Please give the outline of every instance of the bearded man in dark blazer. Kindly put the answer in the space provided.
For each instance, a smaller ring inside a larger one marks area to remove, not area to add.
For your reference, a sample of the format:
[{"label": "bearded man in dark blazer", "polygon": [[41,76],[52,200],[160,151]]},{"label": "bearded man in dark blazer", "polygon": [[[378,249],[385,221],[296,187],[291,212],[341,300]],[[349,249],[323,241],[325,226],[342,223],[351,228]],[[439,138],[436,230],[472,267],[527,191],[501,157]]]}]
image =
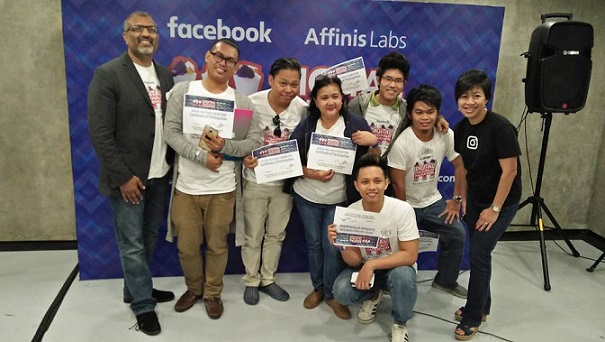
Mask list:
[{"label": "bearded man in dark blazer", "polygon": [[122,55],[98,67],[90,84],[88,96],[88,115],[90,136],[100,163],[99,191],[110,198],[113,211],[115,232],[124,276],[123,301],[129,304],[137,319],[137,329],[149,335],[158,335],[161,330],[155,309],[156,303],[174,300],[174,293],[154,289],[149,265],[157,241],[158,231],[165,214],[165,205],[169,187],[168,181],[174,153],[165,143],[163,137],[163,124],[166,107],[166,94],[174,84],[171,71],[153,61],[153,56],[158,47],[159,34],[157,25],[148,13],[138,11],[130,14],[124,22],[123,37],[128,50]]}]

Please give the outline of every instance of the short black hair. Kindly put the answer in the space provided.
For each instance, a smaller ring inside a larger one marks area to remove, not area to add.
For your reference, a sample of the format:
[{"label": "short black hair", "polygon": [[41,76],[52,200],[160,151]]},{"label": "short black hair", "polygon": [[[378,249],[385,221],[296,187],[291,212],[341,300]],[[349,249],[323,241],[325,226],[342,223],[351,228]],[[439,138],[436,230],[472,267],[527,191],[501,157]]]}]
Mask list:
[{"label": "short black hair", "polygon": [[239,61],[240,52],[239,45],[238,47],[237,43],[229,38],[221,38],[217,40],[216,40],[210,48],[209,52],[213,52],[213,50],[219,43],[223,43],[232,47],[236,49],[238,55],[238,59]]},{"label": "short black hair", "polygon": [[482,89],[487,100],[491,100],[492,94],[491,90],[492,86],[492,82],[484,71],[477,69],[473,69],[462,73],[456,82],[455,87],[455,100],[457,101],[463,94],[472,89],[478,87]]},{"label": "short black hair", "polygon": [[130,26],[129,22],[131,18],[136,17],[145,17],[150,19],[155,22],[149,13],[148,13],[144,11],[136,11],[131,13],[130,13],[124,21],[123,26],[125,32],[128,31],[128,30]]},{"label": "short black hair", "polygon": [[387,160],[376,154],[371,153],[367,153],[363,155],[355,162],[352,173],[353,180],[357,180],[360,169],[367,167],[375,166],[381,168],[384,174],[385,178],[387,178],[388,170]]},{"label": "short black hair", "polygon": [[299,80],[301,76],[301,64],[296,58],[292,58],[288,57],[289,58],[279,58],[275,60],[271,66],[269,74],[274,77],[282,70],[293,70],[299,72]]},{"label": "short black hair", "polygon": [[409,115],[411,113],[416,102],[420,101],[435,107],[439,111],[441,106],[442,100],[442,95],[438,89],[430,85],[423,84],[418,87],[413,89],[407,94],[407,98],[406,100],[407,104],[406,111]]},{"label": "short black hair", "polygon": [[404,80],[408,80],[410,69],[410,65],[408,61],[404,55],[398,52],[391,52],[380,59],[376,74],[377,77],[382,77],[385,71],[389,69],[397,69],[401,71],[404,76]]},{"label": "short black hair", "polygon": [[309,115],[314,118],[319,118],[321,114],[319,109],[315,101],[316,98],[320,89],[331,84],[336,84],[339,88],[343,103],[339,113],[341,116],[345,115],[348,99],[348,97],[343,93],[341,80],[334,74],[329,75],[325,75],[321,74],[315,79],[315,83],[312,90],[310,94],[310,101],[308,109]]}]

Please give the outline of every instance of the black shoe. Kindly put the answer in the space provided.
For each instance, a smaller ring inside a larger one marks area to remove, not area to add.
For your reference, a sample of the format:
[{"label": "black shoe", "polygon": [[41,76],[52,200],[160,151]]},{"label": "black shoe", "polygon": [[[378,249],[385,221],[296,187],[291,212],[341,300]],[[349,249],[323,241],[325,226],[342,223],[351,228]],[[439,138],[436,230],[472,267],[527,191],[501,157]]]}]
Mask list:
[{"label": "black shoe", "polygon": [[280,301],[287,301],[290,297],[288,293],[285,290],[275,283],[272,283],[266,286],[262,286],[259,288],[260,292],[266,293],[274,299]]},{"label": "black shoe", "polygon": [[165,291],[154,289],[153,289],[152,293],[152,297],[154,297],[157,301],[159,303],[167,302],[171,301],[175,299],[175,296],[173,292],[169,291]]},{"label": "black shoe", "polygon": [[245,303],[249,305],[254,305],[258,304],[259,300],[259,288],[255,286],[246,286],[243,298]]},{"label": "black shoe", "polygon": [[[152,293],[152,297],[155,298],[158,303],[168,302],[174,300],[175,296],[173,292],[169,291],[165,291],[153,289]],[[132,303],[132,298],[128,299],[124,298],[123,301],[128,304]]]},{"label": "black shoe", "polygon": [[149,312],[147,312],[137,315],[136,314],[137,322],[134,328],[138,331],[141,331],[146,334],[152,336],[157,335],[161,332],[161,328],[158,319],[157,315],[154,310]]}]

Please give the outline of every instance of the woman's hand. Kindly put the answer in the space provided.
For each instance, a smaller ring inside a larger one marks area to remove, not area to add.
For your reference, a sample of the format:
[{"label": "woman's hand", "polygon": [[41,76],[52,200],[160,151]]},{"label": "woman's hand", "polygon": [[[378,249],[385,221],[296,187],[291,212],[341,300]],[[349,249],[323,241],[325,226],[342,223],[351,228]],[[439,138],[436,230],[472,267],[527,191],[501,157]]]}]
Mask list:
[{"label": "woman's hand", "polygon": [[485,231],[489,231],[498,218],[500,213],[495,211],[490,207],[483,210],[479,216],[479,218],[476,223],[475,229],[480,232]]},{"label": "woman's hand", "polygon": [[336,230],[336,226],[335,224],[331,224],[329,225],[328,226],[328,232],[327,234],[329,242],[330,242],[333,246],[335,241],[337,233]]}]

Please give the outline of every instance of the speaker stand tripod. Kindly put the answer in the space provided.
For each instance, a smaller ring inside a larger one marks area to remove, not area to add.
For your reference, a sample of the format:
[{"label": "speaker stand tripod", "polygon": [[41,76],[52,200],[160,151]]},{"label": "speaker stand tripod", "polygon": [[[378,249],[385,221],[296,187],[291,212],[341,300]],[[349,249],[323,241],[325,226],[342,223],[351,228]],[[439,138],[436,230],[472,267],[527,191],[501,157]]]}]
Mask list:
[{"label": "speaker stand tripod", "polygon": [[544,122],[544,132],[542,141],[540,157],[536,185],[533,196],[529,197],[519,205],[519,210],[529,204],[533,205],[530,222],[530,226],[536,227],[539,233],[542,264],[544,279],[544,288],[546,292],[551,290],[548,271],[548,265],[546,249],[544,237],[544,229],[542,211],[543,210],[554,225],[556,230],[560,233],[563,238],[575,257],[580,255],[569,240],[565,235],[562,229],[540,195],[546,156],[547,147],[552,119],[552,113],[540,113]]},{"label": "speaker stand tripod", "polygon": [[597,266],[605,257],[605,251],[595,262],[593,265],[586,269],[587,271],[592,273]]}]

